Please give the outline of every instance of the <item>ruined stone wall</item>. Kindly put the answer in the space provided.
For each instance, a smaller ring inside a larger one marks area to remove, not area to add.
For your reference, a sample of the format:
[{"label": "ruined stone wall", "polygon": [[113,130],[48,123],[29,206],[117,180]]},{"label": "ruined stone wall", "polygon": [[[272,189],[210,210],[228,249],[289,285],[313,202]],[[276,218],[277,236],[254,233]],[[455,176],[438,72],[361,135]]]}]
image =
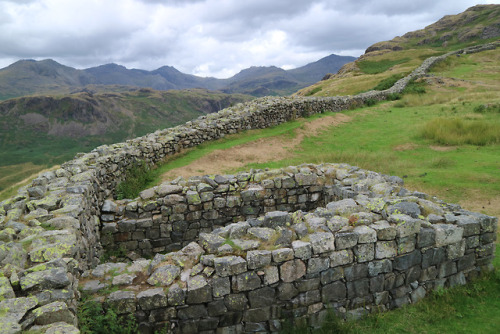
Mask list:
[{"label": "ruined stone wall", "polygon": [[[201,209],[199,219],[191,221],[181,220],[187,227],[179,239],[188,244],[178,252],[156,254],[152,260],[138,259],[130,263],[105,263],[87,272],[80,285],[84,291],[100,294],[103,302],[123,314],[134,314],[144,334],[168,328],[173,333],[226,332],[277,332],[285,320],[319,327],[329,311],[342,318],[355,319],[372,312],[384,311],[418,301],[433,290],[461,285],[492,268],[497,225],[497,218],[467,211],[424,194],[405,190],[401,178],[382,175],[346,165],[325,164],[321,165],[305,165],[270,171],[259,170],[234,176],[212,176],[224,186],[239,178],[251,185],[223,199],[218,210],[224,211],[222,203],[240,203],[239,208],[249,207],[248,216],[257,217],[226,224],[230,219],[220,221],[221,226],[200,227],[205,214],[213,215],[218,186],[200,182],[199,178],[179,182],[184,186],[164,184],[143,194],[143,199],[121,205],[134,207],[129,214],[152,213],[145,207],[154,205],[160,217],[163,210],[184,203],[184,220],[191,213]],[[125,233],[129,236],[139,233],[142,237],[133,245],[139,247],[155,225],[153,216],[137,220],[124,219],[104,226],[114,231],[115,243]],[[158,217],[159,232],[176,224]],[[127,212],[114,203],[106,202],[108,212]],[[148,225],[144,232],[137,231],[137,225]],[[282,197],[274,198],[277,190],[285,190]],[[322,193],[328,203],[320,206]],[[309,190],[299,194],[300,188]],[[209,204],[204,211],[202,203]]]},{"label": "ruined stone wall", "polygon": [[[302,98],[287,97],[279,98],[262,98],[208,115],[174,128],[157,131],[151,134],[122,143],[98,147],[90,153],[81,154],[54,171],[43,173],[28,186],[20,189],[17,195],[0,203],[0,311],[2,315],[0,329],[7,333],[15,333],[27,329],[69,328],[68,333],[77,326],[76,309],[79,297],[78,281],[84,271],[97,265],[102,254],[101,234],[103,227],[112,227],[101,222],[103,203],[114,196],[114,190],[128,168],[138,160],[153,164],[185,148],[245,130],[269,127],[300,117],[328,111],[338,111],[361,105],[369,100],[383,100],[388,94],[400,92],[411,79],[424,75],[431,65],[455,53],[480,51],[482,47],[474,49],[467,49],[428,59],[407,77],[402,79],[387,91],[374,91],[346,97]],[[193,215],[214,214],[204,208]],[[183,233],[182,238],[187,237],[186,233],[196,234],[180,227]],[[266,202],[260,212],[264,213],[267,207],[275,207]],[[134,211],[131,206],[125,213],[131,215]],[[239,215],[228,215],[227,219],[234,219]],[[183,241],[175,241],[176,247],[181,246]],[[142,212],[135,211],[139,220]],[[214,222],[214,228],[223,222]],[[226,207],[228,197],[233,196],[228,192],[226,198]],[[195,233],[205,233],[201,228]],[[483,48],[497,47],[492,44]],[[310,190],[311,194],[322,193]],[[281,189],[275,182],[275,189]],[[287,198],[294,198],[289,192]],[[242,211],[241,218],[247,218]],[[158,246],[168,248],[167,244]],[[294,211],[298,207],[289,207]],[[176,210],[183,210],[181,205]]]}]

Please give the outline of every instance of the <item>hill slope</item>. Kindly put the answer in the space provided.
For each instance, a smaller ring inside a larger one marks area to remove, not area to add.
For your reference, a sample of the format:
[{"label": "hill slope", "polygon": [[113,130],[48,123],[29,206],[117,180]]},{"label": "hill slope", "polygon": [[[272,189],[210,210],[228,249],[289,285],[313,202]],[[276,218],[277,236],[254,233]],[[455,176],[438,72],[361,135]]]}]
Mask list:
[{"label": "hill slope", "polygon": [[469,46],[481,44],[497,40],[500,36],[500,5],[479,5],[470,8],[464,12],[456,15],[449,15],[423,29],[407,33],[401,37],[396,37],[390,41],[379,42],[367,48],[366,53],[353,62],[346,64],[334,75],[330,75],[326,79],[299,91],[297,95],[327,96],[342,95],[350,95],[373,89],[383,89],[420,65],[423,60],[434,55],[439,55],[449,51]]},{"label": "hill slope", "polygon": [[22,164],[39,165],[39,169],[71,159],[76,152],[88,151],[104,143],[121,142],[162,128],[174,126],[188,121],[201,115],[217,111],[231,105],[250,99],[252,97],[241,95],[232,95],[211,92],[199,89],[161,92],[148,89],[141,89],[133,92],[115,93],[95,93],[81,92],[58,97],[50,96],[25,97],[8,100],[0,103],[0,191],[8,185],[18,181],[21,176],[1,181],[9,174],[23,169]]}]

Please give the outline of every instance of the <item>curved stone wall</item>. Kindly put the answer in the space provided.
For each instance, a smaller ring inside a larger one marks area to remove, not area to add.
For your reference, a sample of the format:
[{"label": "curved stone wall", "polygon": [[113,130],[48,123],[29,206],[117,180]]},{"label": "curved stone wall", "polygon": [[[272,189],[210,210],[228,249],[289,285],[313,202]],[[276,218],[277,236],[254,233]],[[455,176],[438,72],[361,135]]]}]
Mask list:
[{"label": "curved stone wall", "polygon": [[[208,115],[174,128],[163,130],[122,143],[99,147],[89,153],[79,155],[56,171],[43,173],[14,197],[0,203],[0,297],[1,331],[7,333],[17,333],[22,330],[31,329],[63,328],[66,332],[77,331],[76,309],[79,297],[78,281],[84,271],[99,264],[99,259],[103,251],[101,229],[113,228],[101,222],[101,209],[106,200],[112,198],[116,185],[123,177],[125,171],[139,159],[154,164],[167,156],[178,152],[182,149],[244,130],[268,127],[300,117],[326,111],[338,111],[361,105],[368,100],[383,100],[388,94],[401,92],[410,80],[423,75],[435,63],[450,55],[465,52],[476,52],[497,47],[497,43],[458,51],[425,60],[421,66],[386,91],[372,91],[354,96],[321,98],[262,98]],[[310,192],[321,197],[325,204],[328,200],[324,189]],[[242,213],[228,216],[226,221],[255,215]],[[262,213],[274,207],[266,197]],[[486,245],[493,238],[489,235],[479,240]],[[182,239],[174,249],[190,239],[183,233]],[[290,210],[303,209],[287,201]],[[190,233],[194,235],[200,232],[205,233],[210,229],[202,230],[200,221],[199,231]],[[218,226],[223,222],[215,222],[210,228]],[[132,214],[134,210],[125,210],[125,214]],[[293,198],[293,194],[287,193],[287,198]],[[136,211],[139,220],[142,212]],[[482,262],[490,258],[486,254]],[[153,253],[153,244],[148,249]],[[274,182],[275,189],[281,188]]]},{"label": "curved stone wall", "polygon": [[[464,284],[484,271],[491,270],[495,246],[497,218],[467,211],[421,193],[406,191],[401,178],[382,175],[343,164],[319,165],[304,165],[276,170],[180,180],[174,184],[166,183],[142,193],[142,198],[128,203],[105,202],[103,209],[110,218],[131,217],[104,224],[103,231],[110,231],[108,246],[122,244],[129,251],[157,253],[151,261],[141,258],[129,263],[104,263],[86,273],[80,283],[84,291],[99,294],[104,302],[121,314],[134,314],[143,333],[152,333],[166,328],[175,333],[213,332],[217,329],[227,332],[277,332],[285,318],[308,323],[311,327],[320,326],[330,307],[341,318],[357,318],[374,311],[383,311],[418,301],[434,289]],[[164,253],[163,242],[174,249],[186,244],[180,251]],[[180,231],[176,241],[171,236]]]}]

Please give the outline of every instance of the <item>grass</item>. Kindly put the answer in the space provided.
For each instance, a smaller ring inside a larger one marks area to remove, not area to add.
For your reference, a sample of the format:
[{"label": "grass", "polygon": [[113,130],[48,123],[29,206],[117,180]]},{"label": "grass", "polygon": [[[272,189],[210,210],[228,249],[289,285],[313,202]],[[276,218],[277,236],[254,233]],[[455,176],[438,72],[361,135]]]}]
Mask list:
[{"label": "grass", "polygon": [[494,122],[483,120],[469,120],[461,118],[436,118],[427,122],[423,127],[421,131],[422,137],[433,141],[438,144],[445,145],[465,145],[463,144],[483,146],[500,143],[500,122]]},{"label": "grass", "polygon": [[361,71],[366,74],[376,74],[384,72],[396,65],[402,64],[410,61],[411,58],[407,57],[393,60],[389,59],[385,59],[374,61],[368,60],[358,61],[357,64]]},{"label": "grass", "polygon": [[267,138],[277,136],[285,136],[289,137],[294,136],[293,130],[299,128],[304,123],[301,121],[295,120],[276,126],[259,130],[250,130],[242,132],[238,134],[229,135],[222,139],[207,143],[202,144],[166,159],[153,170],[153,180],[146,186],[148,187],[152,186],[160,182],[162,174],[179,167],[185,166],[210,153],[216,150],[222,150],[258,140],[263,138]]},{"label": "grass", "polygon": [[133,199],[139,196],[139,194],[142,190],[146,188],[149,183],[154,180],[154,176],[152,171],[148,165],[142,160],[137,162],[126,171],[124,180],[117,185],[116,193],[118,199],[125,199],[123,198]]}]

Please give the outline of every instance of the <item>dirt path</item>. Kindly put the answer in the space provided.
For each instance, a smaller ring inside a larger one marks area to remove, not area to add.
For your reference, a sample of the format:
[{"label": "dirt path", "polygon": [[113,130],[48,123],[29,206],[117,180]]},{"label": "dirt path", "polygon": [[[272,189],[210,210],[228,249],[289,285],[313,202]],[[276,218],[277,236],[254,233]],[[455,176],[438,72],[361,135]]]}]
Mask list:
[{"label": "dirt path", "polygon": [[173,169],[162,175],[162,181],[174,179],[179,176],[187,177],[201,175],[223,173],[228,170],[239,168],[244,166],[249,163],[261,163],[269,161],[276,161],[284,159],[291,154],[289,153],[298,146],[306,136],[316,135],[325,128],[348,122],[352,119],[351,117],[340,113],[330,116],[326,116],[309,122],[305,122],[303,127],[296,129],[296,134],[293,138],[273,137],[260,139],[256,141],[240,145],[224,150],[217,150],[201,158],[186,166]]}]

